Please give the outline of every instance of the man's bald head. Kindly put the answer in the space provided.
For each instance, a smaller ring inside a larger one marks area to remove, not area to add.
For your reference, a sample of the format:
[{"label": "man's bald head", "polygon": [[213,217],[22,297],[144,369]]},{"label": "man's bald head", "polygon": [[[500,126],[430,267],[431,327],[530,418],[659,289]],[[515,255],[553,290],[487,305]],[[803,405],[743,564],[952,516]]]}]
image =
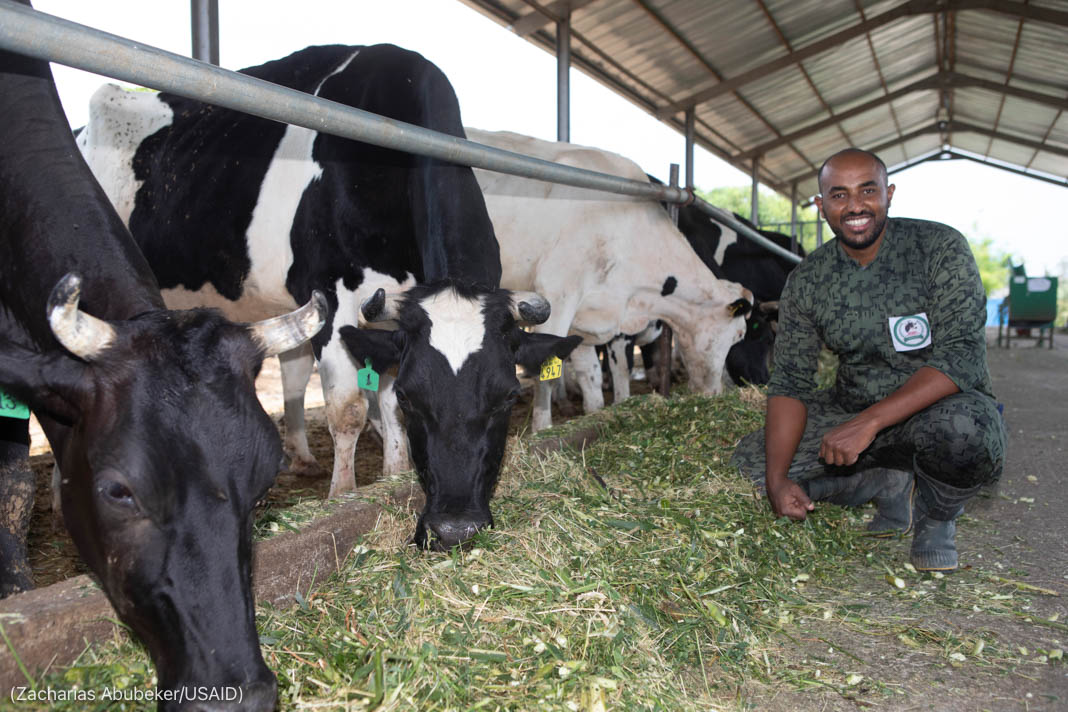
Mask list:
[{"label": "man's bald head", "polygon": [[872,161],[876,165],[884,187],[888,182],[888,172],[885,163],[874,153],[862,149],[850,147],[840,151],[827,158],[821,166],[818,173],[818,181],[821,194],[825,192],[824,183],[824,179],[828,166],[839,159],[851,159],[866,158]]}]

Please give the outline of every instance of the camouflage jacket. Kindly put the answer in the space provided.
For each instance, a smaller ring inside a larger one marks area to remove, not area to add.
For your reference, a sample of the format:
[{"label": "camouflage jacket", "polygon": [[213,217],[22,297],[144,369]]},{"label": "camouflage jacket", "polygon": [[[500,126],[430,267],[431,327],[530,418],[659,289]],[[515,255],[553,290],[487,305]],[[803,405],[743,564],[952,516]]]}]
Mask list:
[{"label": "camouflage jacket", "polygon": [[768,395],[785,395],[810,403],[815,391],[818,354],[823,343],[840,358],[832,397],[843,407],[855,413],[889,396],[923,365],[942,371],[963,391],[976,391],[992,397],[985,347],[985,295],[974,258],[965,239],[957,230],[936,222],[891,217],[875,260],[864,268],[844,253],[835,238],[813,252],[791,273],[781,297],[779,323]]}]

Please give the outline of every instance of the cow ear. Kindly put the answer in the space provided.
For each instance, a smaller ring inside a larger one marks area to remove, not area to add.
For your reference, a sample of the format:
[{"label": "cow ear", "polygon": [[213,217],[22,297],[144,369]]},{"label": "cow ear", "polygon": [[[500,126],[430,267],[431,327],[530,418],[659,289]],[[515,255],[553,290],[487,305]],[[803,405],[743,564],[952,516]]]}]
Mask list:
[{"label": "cow ear", "polygon": [[0,388],[9,395],[26,404],[33,412],[50,417],[58,422],[69,425],[78,420],[83,405],[92,399],[86,389],[91,380],[84,377],[88,365],[65,354],[41,354],[35,351],[8,343],[0,343]]},{"label": "cow ear", "polygon": [[374,329],[362,329],[347,325],[339,328],[339,334],[345,347],[360,367],[364,365],[366,359],[370,359],[373,369],[380,372],[388,369],[398,363],[403,349],[403,332],[397,331]]},{"label": "cow ear", "polygon": [[516,353],[516,362],[529,372],[536,372],[549,357],[554,356],[562,359],[567,357],[582,341],[582,337],[577,335],[562,337],[550,334],[520,332],[519,348]]}]

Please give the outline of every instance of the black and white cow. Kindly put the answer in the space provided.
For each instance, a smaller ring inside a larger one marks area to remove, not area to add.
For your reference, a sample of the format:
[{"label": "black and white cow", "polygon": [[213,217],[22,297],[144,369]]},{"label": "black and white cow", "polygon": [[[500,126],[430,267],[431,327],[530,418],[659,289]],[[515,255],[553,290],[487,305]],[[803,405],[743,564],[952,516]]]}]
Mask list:
[{"label": "black and white cow", "polygon": [[[500,291],[500,250],[472,169],[381,148],[202,104],[169,94],[129,93],[109,84],[92,99],[90,123],[78,137],[81,149],[154,269],[168,305],[215,305],[232,317],[263,316],[290,308],[318,288],[326,294],[334,316],[312,342],[317,353],[335,456],[330,496],[354,490],[353,455],[367,416],[367,401],[357,386],[357,372],[369,358],[381,375],[379,405],[392,412],[397,402],[405,413],[410,453],[427,494],[427,503],[416,529],[416,543],[446,547],[462,542],[492,520],[488,506],[505,441],[504,425],[517,387],[515,364],[569,353],[576,340],[533,337],[517,327],[546,320],[549,304],[536,294]],[[282,59],[244,70],[247,74],[388,117],[462,137],[459,105],[446,76],[420,55],[391,45],[309,47]],[[286,401],[287,447],[301,464],[313,463],[303,426],[303,395],[312,366],[308,349],[281,357]],[[396,420],[386,419],[386,471],[408,469],[404,434]],[[397,330],[352,329],[335,339],[341,327],[362,322],[396,322]]]},{"label": "black and white cow", "polygon": [[[251,530],[254,505],[274,481],[282,450],[277,431],[257,400],[253,382],[264,357],[306,342],[325,320],[325,300],[319,294],[294,314],[252,325],[233,323],[212,310],[167,311],[148,265],[80,156],[63,113],[47,63],[0,51],[0,110],[6,124],[0,138],[0,381],[5,391],[27,402],[40,419],[62,474],[61,493],[64,521],[80,554],[96,576],[117,613],[147,646],[156,666],[160,690],[241,686],[242,704],[217,709],[271,710],[276,703],[276,682],[260,654],[251,584]],[[27,421],[4,421],[0,488],[3,498],[3,588],[8,592],[30,585],[23,546],[25,509],[32,508],[33,488],[27,465]],[[161,702],[160,709],[177,709],[181,705]]]},{"label": "black and white cow", "polygon": [[[747,317],[746,334],[744,339],[732,347],[727,360],[727,372],[735,384],[742,385],[746,383],[760,385],[769,382],[768,366],[774,343],[774,332],[777,321],[778,302],[788,276],[796,264],[739,235],[734,229],[717,221],[693,206],[688,206],[680,210],[679,227],[702,260],[724,278],[741,283],[754,294],[754,308]],[[791,237],[782,233],[758,229],[743,217],[735,214],[737,220],[787,250],[791,250]],[[796,247],[798,256],[806,255],[799,243]]]}]

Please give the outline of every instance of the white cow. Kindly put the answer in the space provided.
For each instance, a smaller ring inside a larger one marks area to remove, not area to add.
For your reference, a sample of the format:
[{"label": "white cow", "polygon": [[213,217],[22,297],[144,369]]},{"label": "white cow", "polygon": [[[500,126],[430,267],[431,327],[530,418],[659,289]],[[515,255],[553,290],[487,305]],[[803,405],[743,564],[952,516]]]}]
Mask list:
[{"label": "white cow", "polygon": [[[603,405],[599,366],[593,346],[609,342],[615,335],[640,333],[652,320],[661,319],[672,327],[693,390],[712,395],[722,390],[722,372],[728,348],[744,336],[745,323],[739,301],[752,301],[752,295],[740,285],[715,278],[657,202],[560,185],[476,169],[475,174],[484,195],[502,253],[502,287],[536,290],[553,304],[550,318],[535,329],[544,333],[581,335],[585,341],[570,357],[577,370],[587,411]],[[555,162],[643,181],[647,176],[637,164],[616,154],[597,149],[545,141],[509,132],[488,132],[465,127],[469,140]],[[550,426],[550,385],[539,384],[532,425],[535,431]]]}]

